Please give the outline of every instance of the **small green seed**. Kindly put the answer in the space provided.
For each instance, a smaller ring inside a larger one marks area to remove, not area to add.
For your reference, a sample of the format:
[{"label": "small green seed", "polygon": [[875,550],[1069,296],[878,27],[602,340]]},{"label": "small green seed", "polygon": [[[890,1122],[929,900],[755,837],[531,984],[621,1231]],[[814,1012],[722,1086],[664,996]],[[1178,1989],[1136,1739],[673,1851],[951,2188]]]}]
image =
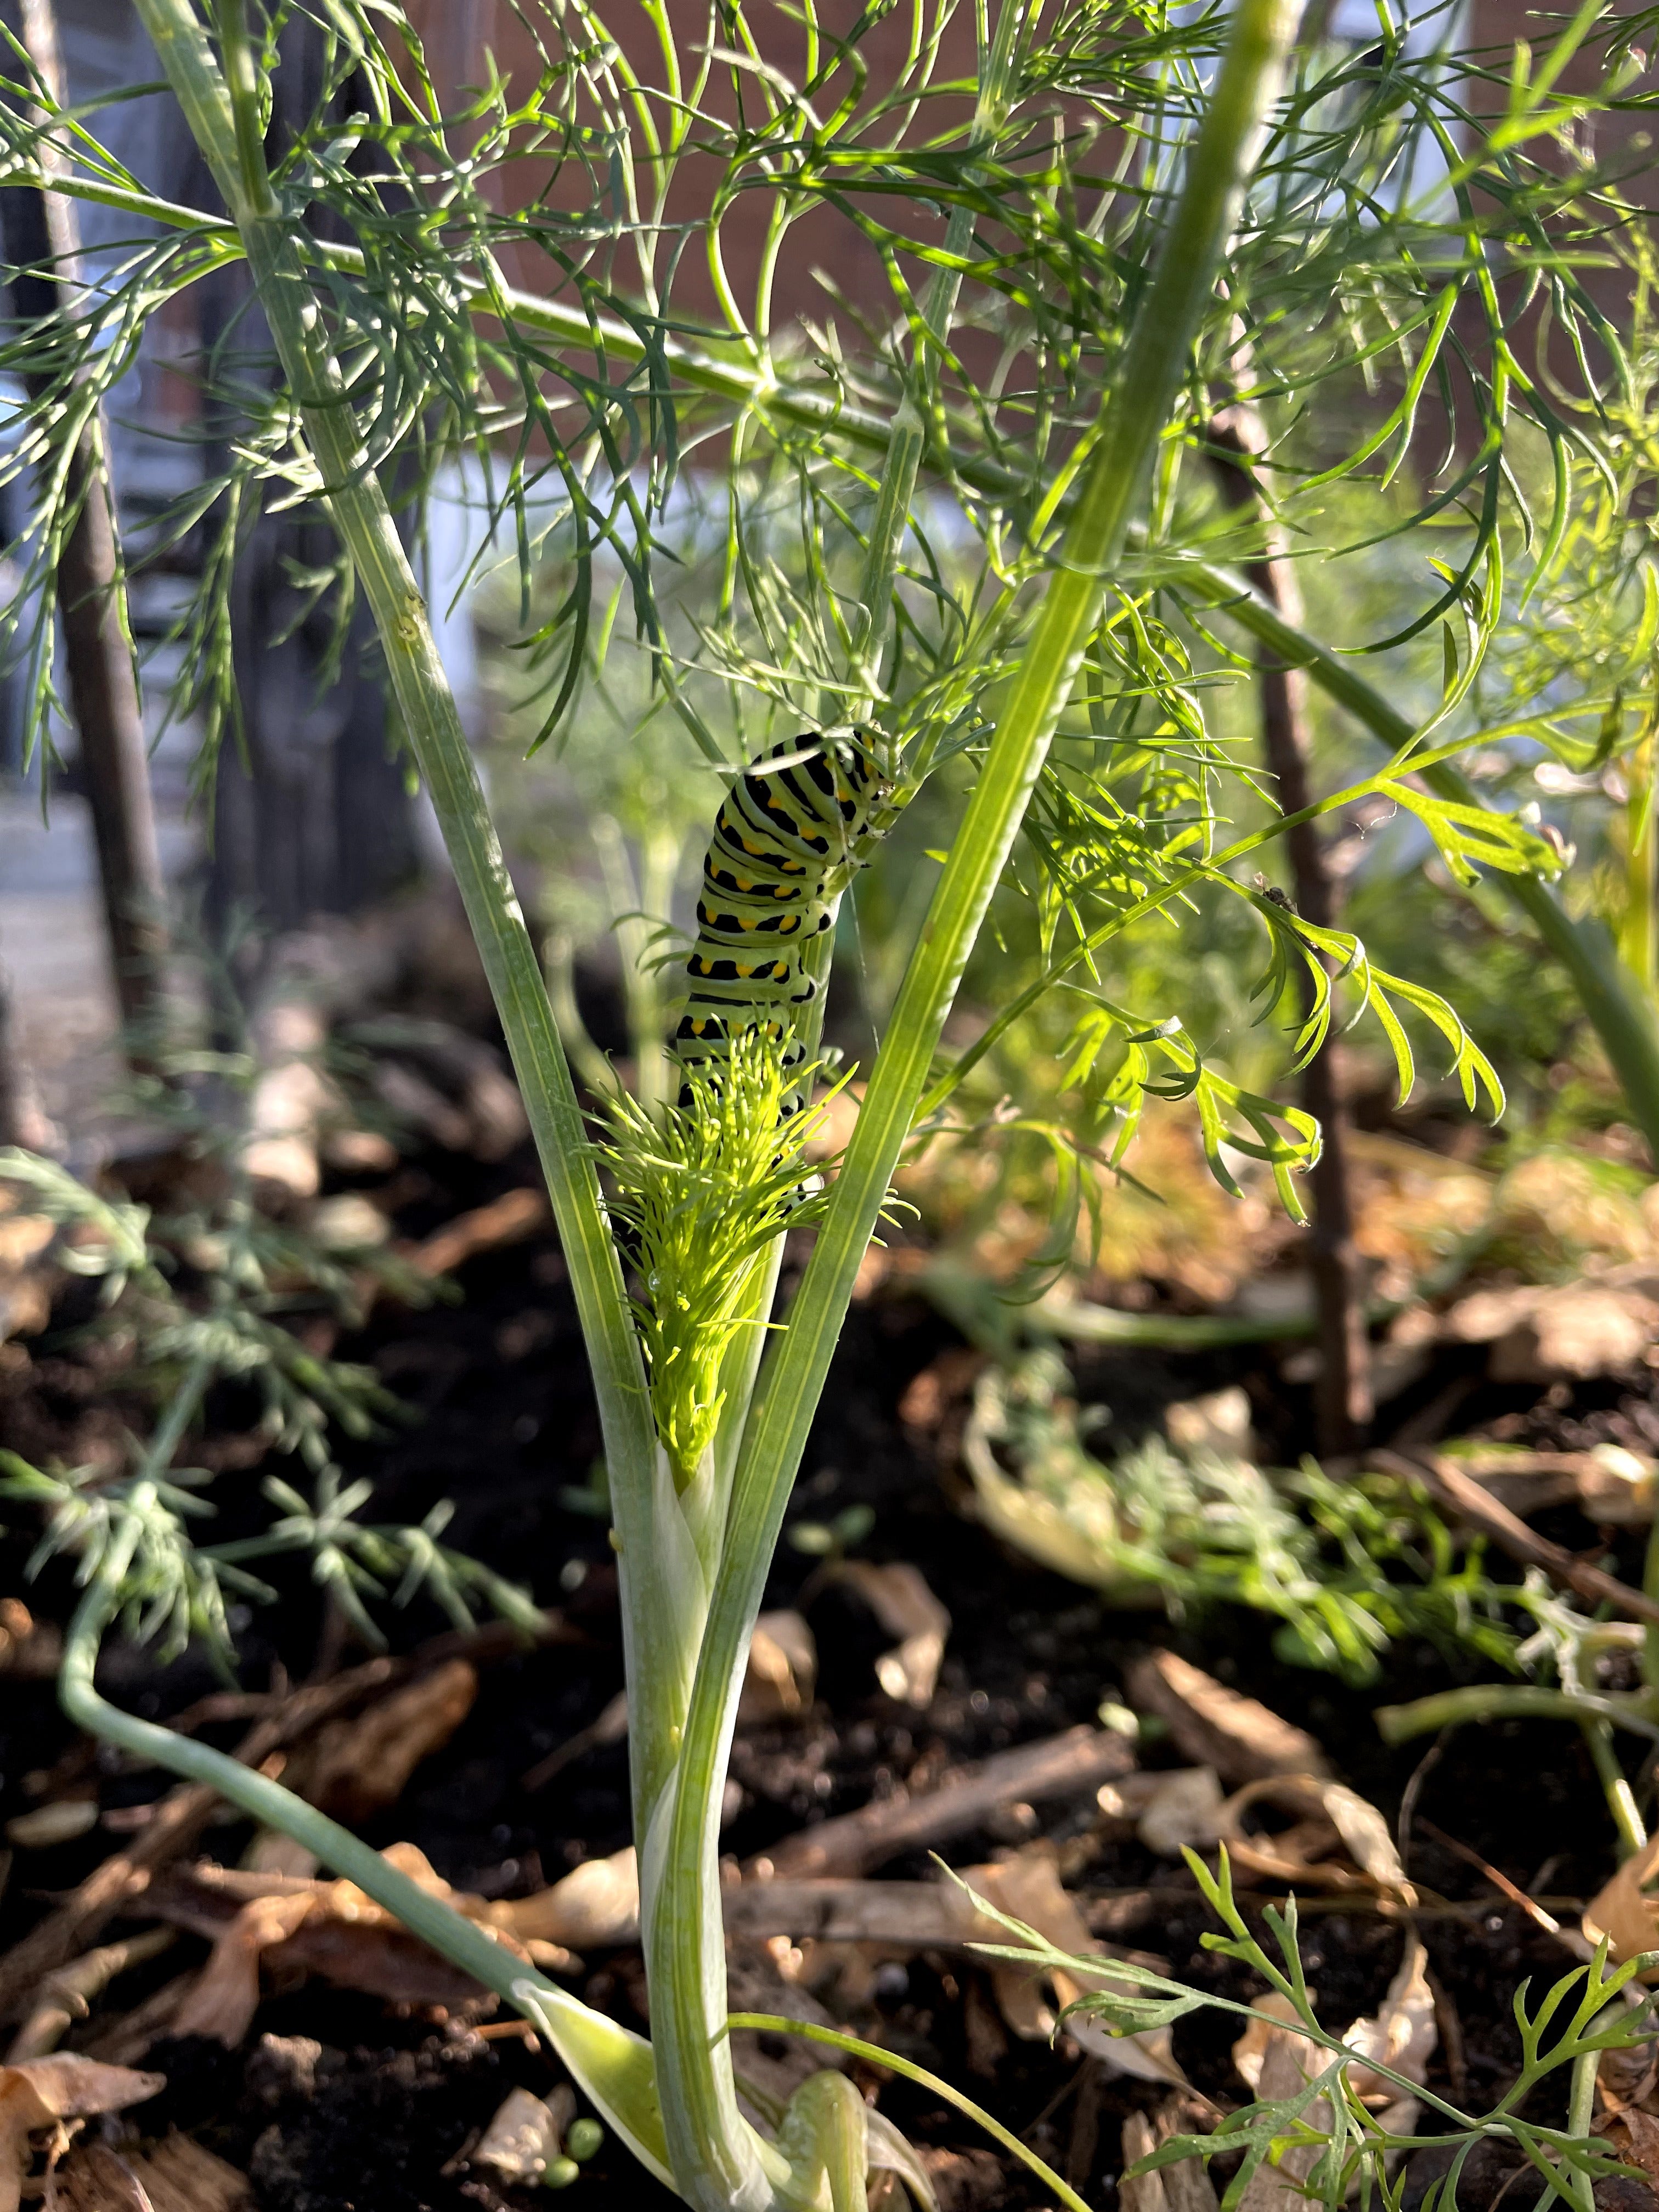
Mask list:
[{"label": "small green seed", "polygon": [[549,2163],[542,2177],[544,2186],[556,2190],[566,2188],[579,2178],[580,2169],[574,2159],[568,2156],[562,2156]]},{"label": "small green seed", "polygon": [[564,2148],[568,2159],[584,2164],[597,2154],[604,2141],[604,2129],[598,2121],[589,2117],[582,2117],[573,2121],[566,2132]]}]

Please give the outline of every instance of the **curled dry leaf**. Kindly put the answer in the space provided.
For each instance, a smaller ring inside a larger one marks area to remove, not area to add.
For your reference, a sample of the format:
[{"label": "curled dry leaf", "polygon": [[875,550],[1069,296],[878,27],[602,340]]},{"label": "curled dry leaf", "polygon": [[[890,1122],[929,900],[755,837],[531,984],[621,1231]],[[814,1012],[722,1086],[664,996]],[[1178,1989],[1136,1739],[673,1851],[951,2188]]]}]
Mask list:
[{"label": "curled dry leaf", "polygon": [[174,2131],[147,2153],[132,2147],[118,2153],[103,2143],[78,2147],[55,2175],[58,2212],[138,2212],[147,2198],[153,2212],[252,2212],[252,2191],[246,2175],[189,2137]]},{"label": "curled dry leaf", "polygon": [[73,2054],[57,2054],[37,2060],[0,2067],[0,2212],[16,2212],[30,2159],[30,2136],[68,2120],[119,2111],[155,2096],[165,2085],[165,2076],[106,2064]]},{"label": "curled dry leaf", "polygon": [[[1234,1863],[1251,1874],[1293,1884],[1335,1890],[1370,1890],[1411,1905],[1416,1899],[1382,1814],[1352,1790],[1319,1775],[1267,1777],[1246,1785],[1225,1802],[1218,1818],[1218,1833]],[[1293,1826],[1270,1838],[1251,1833],[1243,1827],[1243,1814],[1251,1806],[1267,1802],[1301,1817]],[[1328,1855],[1338,1849],[1346,1853],[1349,1864]]]},{"label": "curled dry leaf", "polygon": [[[1058,1970],[1046,1976],[1055,2002],[1052,2008],[1039,1986],[1039,1977],[1008,1961],[996,1961],[992,1975],[999,2005],[1010,2027],[1024,2040],[1047,2039],[1054,2033],[1058,2013],[1090,1991],[1125,1987],[1111,1975],[1108,1956],[1091,1936],[1073,1900],[1062,1887],[1052,1858],[1039,1847],[998,1863],[964,1869],[961,1880],[1000,1911],[1024,1923],[1060,1951],[1073,1956],[1099,1955],[1103,1961],[1100,1972],[1077,1975]],[[1066,2023],[1068,2034],[1113,2072],[1185,2087],[1187,2078],[1175,2058],[1169,2027],[1114,2037],[1101,2022],[1078,2015]],[[974,1940],[1006,1945],[1011,1933],[997,1923],[971,1915]]]},{"label": "curled dry leaf", "polygon": [[[1217,2212],[1217,2194],[1200,2158],[1185,2158],[1145,2174],[1131,2175],[1127,2171],[1120,2185],[1119,2201],[1122,2212]],[[1127,2116],[1121,2125],[1121,2148],[1126,2169],[1151,2155],[1176,2128],[1160,2113],[1157,2123],[1139,2111]]]},{"label": "curled dry leaf", "polygon": [[[1644,1952],[1659,1951],[1659,1834],[1640,1851],[1626,1861],[1584,1909],[1582,1923],[1583,1936],[1592,1947],[1606,1937],[1613,1960],[1620,1964]],[[1659,1964],[1646,1970],[1639,1978],[1650,1983],[1659,1978]]]},{"label": "curled dry leaf", "polygon": [[[261,1965],[279,1977],[317,1976],[392,2002],[454,2010],[486,2001],[483,1986],[442,1960],[349,1881],[307,1880],[202,1864],[193,1869],[187,1881],[154,1895],[152,1907],[167,1917],[215,1936],[214,1954],[170,2025],[173,2032],[210,2034],[234,2045],[246,2034],[257,2008]],[[553,1971],[568,1971],[575,1962],[559,1942],[513,1929],[513,1906],[452,1890],[415,1845],[398,1843],[383,1852],[386,1860],[430,1894],[447,1901],[518,1954]],[[222,1915],[227,1898],[238,1905],[228,1924]]]},{"label": "curled dry leaf", "polygon": [[1392,2133],[1410,2133],[1415,2124],[1418,2100],[1404,2095],[1372,2069],[1382,2065],[1420,2086],[1438,2038],[1433,1996],[1427,1979],[1427,1955],[1424,1945],[1414,1937],[1408,1941],[1404,1957],[1376,2015],[1356,2022],[1342,2039],[1361,2058],[1350,2076],[1361,2099]]},{"label": "curled dry leaf", "polygon": [[1458,1302],[1445,1317],[1445,1334],[1458,1341],[1490,1344],[1489,1374],[1498,1382],[1547,1382],[1560,1379],[1582,1380],[1608,1374],[1639,1361],[1659,1332],[1659,1304],[1633,1288],[1583,1281],[1547,1286],[1528,1285],[1479,1291]]},{"label": "curled dry leaf", "polygon": [[1195,1765],[1212,1766],[1223,1782],[1236,1786],[1271,1775],[1325,1775],[1329,1765],[1317,1741],[1258,1702],[1234,1692],[1170,1651],[1152,1651],[1130,1668],[1126,1685],[1132,1705],[1165,1721],[1176,1744]]},{"label": "curled dry leaf", "polygon": [[260,1962],[264,1954],[294,1934],[321,1900],[310,1890],[261,1898],[243,1905],[219,1937],[194,1986],[174,2015],[173,2032],[178,2035],[198,2035],[215,2039],[233,2049],[240,2045],[252,2025],[259,2002]]},{"label": "curled dry leaf", "polygon": [[896,1702],[922,1708],[931,1702],[951,1622],[949,1612],[932,1591],[919,1569],[905,1562],[878,1566],[863,1561],[845,1561],[834,1570],[836,1578],[850,1586],[869,1607],[885,1632],[899,1639],[894,1649],[879,1656],[874,1668],[882,1692]]},{"label": "curled dry leaf", "polygon": [[94,1799],[65,1798],[49,1802],[7,1821],[5,1832],[8,1842],[21,1849],[37,1850],[54,1847],[88,1833],[99,1821],[99,1806]]},{"label": "curled dry leaf", "polygon": [[499,2107],[470,2156],[469,2164],[488,2166],[512,2185],[536,2185],[560,2154],[563,2133],[576,2115],[576,2098],[568,2084],[559,2083],[544,2100],[523,2087],[514,2087]]},{"label": "curled dry leaf", "polygon": [[1110,1817],[1134,1820],[1139,1841],[1159,1855],[1178,1859],[1185,1847],[1202,1849],[1217,1842],[1224,1797],[1214,1769],[1202,1766],[1170,1771],[1142,1771],[1103,1785],[1097,1796],[1101,1810]]},{"label": "curled dry leaf", "polygon": [[496,1902],[483,1907],[473,1916],[521,1942],[536,1940],[578,1950],[631,1943],[639,1934],[639,1891],[636,1853],[631,1845],[608,1857],[587,1861],[550,1887],[522,1899]]},{"label": "curled dry leaf", "polygon": [[477,1671],[467,1661],[455,1657],[380,1699],[352,1721],[332,1723],[320,1733],[306,1795],[322,1809],[348,1824],[357,1824],[398,1799],[416,1765],[447,1742],[471,1708],[478,1688]]},{"label": "curled dry leaf", "polygon": [[[1413,1936],[1377,2014],[1354,2023],[1340,2039],[1356,2053],[1346,2071],[1356,2095],[1390,2132],[1409,2134],[1414,2126],[1419,2105],[1373,2070],[1380,2063],[1420,2085],[1437,2041],[1437,2027],[1425,1948]],[[1256,2011],[1274,2017],[1252,2020],[1233,2047],[1233,2063],[1258,2100],[1268,2103],[1292,2098],[1330,2064],[1332,2054],[1300,2032],[1290,2002],[1274,1991],[1257,2003]],[[1239,2212],[1305,2212],[1308,2200],[1304,2186],[1322,2152],[1317,2142],[1291,2145],[1275,2162],[1259,2166],[1241,2201]],[[1328,2129],[1332,2118],[1328,2100],[1320,2097],[1303,2115],[1313,2129]]]},{"label": "curled dry leaf", "polygon": [[763,1723],[799,1714],[811,1705],[816,1686],[817,1665],[817,1644],[809,1624],[798,1611],[784,1610],[760,1614],[754,1628],[738,1716],[739,1725]]},{"label": "curled dry leaf", "polygon": [[1171,1445],[1185,1454],[1206,1449],[1231,1457],[1254,1458],[1250,1402],[1243,1387],[1233,1385],[1190,1401],[1171,1404],[1164,1409],[1164,1427]]}]

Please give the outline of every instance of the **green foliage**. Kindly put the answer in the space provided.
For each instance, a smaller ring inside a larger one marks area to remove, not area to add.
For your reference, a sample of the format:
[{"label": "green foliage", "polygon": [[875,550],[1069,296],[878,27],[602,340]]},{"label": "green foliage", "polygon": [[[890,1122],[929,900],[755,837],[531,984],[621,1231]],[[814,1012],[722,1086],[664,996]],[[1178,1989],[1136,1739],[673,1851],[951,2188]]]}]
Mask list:
[{"label": "green foliage", "polygon": [[808,1164],[809,1150],[821,1134],[834,1089],[801,1112],[781,1117],[782,1103],[813,1071],[783,1066],[784,1043],[756,1030],[739,1032],[720,1067],[690,1071],[682,1101],[654,1115],[624,1092],[605,1102],[599,1155],[612,1188],[611,1214],[633,1240],[641,1294],[634,1301],[649,1374],[655,1426],[682,1486],[693,1480],[719,1426],[727,1393],[722,1374],[734,1339],[759,1324],[752,1317],[757,1271],[785,1227],[809,1225],[823,1216],[822,1188]]},{"label": "green foliage", "polygon": [[[1454,1535],[1418,1486],[1382,1476],[1335,1481],[1309,1460],[1294,1474],[1269,1474],[1237,1454],[1207,1446],[1178,1453],[1156,1436],[1106,1463],[1085,1447],[1091,1422],[1067,1395],[1069,1376],[1057,1352],[1039,1348],[1011,1369],[992,1366],[979,1382],[963,1447],[984,1516],[998,1534],[1062,1572],[1104,1589],[1114,1604],[1162,1606],[1179,1618],[1217,1604],[1242,1605],[1279,1620],[1273,1648],[1280,1659],[1336,1673],[1356,1685],[1376,1680],[1391,1642],[1417,1636],[1513,1669],[1522,1638],[1504,1610],[1512,1593],[1486,1579],[1480,1544]],[[1013,1480],[998,1462],[999,1451],[1018,1473]]]},{"label": "green foliage", "polygon": [[[1488,2110],[1473,2113],[1408,2078],[1380,2057],[1364,2057],[1365,2073],[1431,2116],[1434,2129],[1395,2132],[1363,2101],[1352,2077],[1357,2052],[1318,2020],[1300,1954],[1295,1898],[1262,1912],[1271,1950],[1252,1930],[1235,1900],[1225,1849],[1215,1874],[1190,1849],[1184,1853],[1205,1900],[1223,1926],[1202,1936],[1203,1948],[1237,1962],[1267,1984],[1279,2012],[1196,1990],[1134,1961],[1114,1961],[1114,1989],[1090,1990],[1061,2015],[1085,2014],[1118,2035],[1142,2033],[1206,2008],[1283,2030],[1287,2023],[1330,2059],[1286,2099],[1251,2101],[1224,2117],[1211,2134],[1172,2136],[1130,2171],[1147,2173],[1183,2160],[1240,2159],[1221,2198],[1223,2212],[1234,2212],[1260,2168],[1294,2149],[1311,2156],[1301,2187],[1311,2203],[1337,2212],[1355,2191],[1389,2206],[1398,2200],[1392,2169],[1402,2154],[1431,2143],[1455,2145],[1454,2161],[1433,2202],[1453,2207],[1463,2166],[1483,2140],[1505,2137],[1542,2176],[1552,2197],[1586,2204],[1593,2181],[1626,2171],[1586,2125],[1558,2129],[1526,2118],[1524,2106],[1542,2081],[1566,2073],[1577,2087],[1605,2051],[1637,2049],[1652,2038],[1651,1999],[1632,1986],[1656,1958],[1650,1953],[1610,1967],[1606,1944],[1529,2005],[1528,1983],[1516,1991],[1513,2008],[1522,2050],[1522,2064],[1504,2094]],[[1019,1938],[1017,1946],[973,1945],[987,1957],[1018,1963],[1023,1970],[1097,1976],[1098,1962],[1064,1955],[1035,1930],[975,1899],[978,1908]]]},{"label": "green foliage", "polygon": [[[397,0],[334,0],[322,11],[321,94],[286,143],[267,143],[275,21],[257,4],[137,0],[232,221],[158,206],[25,71],[0,90],[7,179],[100,199],[157,225],[0,354],[35,381],[21,459],[37,495],[18,559],[47,583],[76,497],[66,459],[143,321],[214,266],[246,252],[281,374],[220,351],[203,367],[215,404],[237,418],[222,470],[155,537],[200,525],[210,544],[176,690],[216,740],[230,714],[229,561],[262,506],[325,498],[343,550],[313,580],[343,625],[353,589],[368,598],[408,743],[429,787],[526,1091],[596,1376],[628,1616],[632,1764],[655,2040],[635,2142],[706,2212],[778,2198],[782,2157],[739,2121],[718,2028],[721,1962],[712,1855],[731,1696],[832,1345],[992,896],[1030,931],[1020,999],[940,1076],[929,1111],[1062,979],[1094,995],[1073,1060],[1114,1127],[1161,1084],[1197,1098],[1212,1158],[1240,1137],[1286,1180],[1314,1144],[1159,991],[1141,1002],[1109,971],[1129,934],[1242,900],[1267,938],[1263,1018],[1292,997],[1293,1058],[1325,1035],[1331,960],[1410,1075],[1407,1016],[1441,1032],[1466,1096],[1496,1085],[1449,1006],[1265,900],[1249,878],[1283,821],[1210,710],[1237,662],[1212,637],[1216,560],[1257,551],[1256,525],[1218,514],[1202,461],[1216,411],[1242,396],[1270,416],[1262,482],[1303,549],[1325,558],[1409,532],[1408,601],[1337,647],[1395,655],[1432,636],[1438,677],[1387,763],[1324,804],[1394,803],[1454,874],[1553,867],[1548,842],[1416,781],[1455,750],[1515,574],[1541,577],[1564,538],[1578,477],[1605,460],[1604,386],[1631,391],[1628,354],[1579,277],[1584,243],[1625,217],[1618,180],[1577,153],[1582,118],[1638,94],[1625,24],[1594,2],[1500,79],[1480,56],[1426,52],[1385,12],[1375,45],[1315,44],[1280,81],[1292,10],[1273,0],[1171,12],[1153,0],[988,11],[957,50],[949,0],[830,27],[807,5],[768,51],[741,8],[720,9],[687,37],[653,4],[635,42],[583,1],[520,11],[539,48],[532,85],[487,80],[448,114]],[[905,787],[968,794],[781,1344],[749,1402],[781,1228],[816,1206],[775,1071],[730,1072],[662,1116],[618,1103],[605,1154],[645,1286],[633,1316],[568,1067],[384,486],[417,511],[435,467],[464,453],[477,460],[550,735],[571,712],[623,608],[690,744],[728,771],[766,736],[870,719],[892,735]],[[719,592],[671,634],[660,595],[676,489],[692,451],[724,466]],[[876,252],[887,287],[798,335],[780,326],[776,276],[822,222],[849,227]],[[343,1588],[392,1571],[351,1491],[324,1489],[278,1526]],[[167,1425],[70,1639],[73,1695],[92,1711],[91,1656],[173,1454]],[[1395,503],[1333,531],[1318,505],[1329,475],[1395,479]],[[51,596],[36,591],[11,617],[43,714]],[[566,2056],[602,2027],[571,2000],[548,2033]],[[422,1931],[466,1957],[467,1937],[416,1905]],[[1040,775],[1030,850],[1011,878],[1008,858]],[[1533,330],[1568,344],[1529,368],[1516,351]],[[1549,457],[1545,501],[1526,490],[1528,441]],[[831,2185],[862,2183],[843,2139]],[[599,561],[611,605],[592,625]]]},{"label": "green foliage", "polygon": [[[0,1470],[0,1496],[32,1507],[46,1522],[29,1571],[64,1553],[84,1580],[118,1565],[117,1596],[131,1632],[171,1657],[197,1636],[222,1663],[234,1651],[225,1595],[269,1602],[276,1595],[252,1570],[261,1561],[299,1554],[366,1642],[385,1642],[364,1601],[385,1597],[401,1607],[422,1592],[462,1627],[479,1603],[530,1629],[539,1617],[525,1591],[440,1541],[453,1508],[441,1501],[416,1528],[368,1523],[359,1518],[374,1486],[344,1481],[333,1456],[333,1434],[367,1439],[406,1415],[371,1367],[323,1355],[305,1344],[302,1323],[316,1315],[349,1325],[361,1321],[363,1272],[406,1299],[425,1303],[434,1292],[429,1280],[378,1249],[342,1254],[300,1224],[274,1220],[258,1206],[244,1160],[255,1063],[246,1052],[204,1050],[178,1038],[162,1049],[143,1089],[151,1113],[164,1117],[196,1168],[163,1212],[91,1190],[56,1162],[15,1148],[0,1153],[0,1178],[56,1227],[53,1261],[101,1285],[95,1316],[70,1339],[103,1346],[110,1377],[152,1401],[156,1416],[148,1437],[131,1437],[125,1468],[36,1468],[8,1454]],[[260,1407],[251,1434],[261,1449],[299,1459],[314,1485],[312,1501],[276,1474],[263,1484],[276,1516],[262,1534],[216,1545],[203,1540],[214,1513],[210,1474],[172,1462],[215,1388],[255,1392]]]}]

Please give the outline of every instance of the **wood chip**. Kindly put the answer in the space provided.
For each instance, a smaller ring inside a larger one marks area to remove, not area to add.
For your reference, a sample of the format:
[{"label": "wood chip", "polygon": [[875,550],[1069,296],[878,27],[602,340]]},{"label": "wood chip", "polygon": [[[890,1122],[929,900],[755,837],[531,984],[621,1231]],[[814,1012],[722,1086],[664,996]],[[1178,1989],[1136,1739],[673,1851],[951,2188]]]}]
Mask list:
[{"label": "wood chip", "polygon": [[753,1863],[752,1872],[762,1880],[774,1875],[797,1879],[864,1875],[908,1850],[937,1844],[975,1828],[990,1812],[1013,1802],[1079,1796],[1128,1771],[1135,1763],[1133,1747],[1117,1732],[1082,1726],[945,1774],[926,1794],[895,1797],[797,1832]]},{"label": "wood chip", "polygon": [[173,1929],[161,1927],[90,1952],[44,1978],[33,2006],[8,2052],[8,2063],[17,2063],[50,2055],[70,2025],[88,2016],[90,2003],[118,1974],[159,1954],[175,1941]]},{"label": "wood chip", "polygon": [[459,1215],[419,1243],[398,1248],[401,1256],[422,1273],[433,1276],[452,1273],[471,1259],[485,1251],[522,1242],[539,1231],[551,1218],[546,1194],[541,1188],[521,1188],[508,1192],[487,1205]]}]

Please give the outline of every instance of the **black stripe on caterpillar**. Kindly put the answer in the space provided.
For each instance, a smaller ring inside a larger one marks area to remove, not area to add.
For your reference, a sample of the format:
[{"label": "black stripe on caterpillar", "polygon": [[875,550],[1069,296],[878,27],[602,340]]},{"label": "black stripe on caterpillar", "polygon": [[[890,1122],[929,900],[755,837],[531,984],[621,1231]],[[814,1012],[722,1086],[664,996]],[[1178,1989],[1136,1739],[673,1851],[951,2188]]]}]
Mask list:
[{"label": "black stripe on caterpillar", "polygon": [[[806,969],[807,949],[831,926],[836,904],[894,819],[893,793],[865,731],[854,729],[804,735],[775,747],[736,780],[720,811],[705,859],[697,914],[699,934],[687,963],[689,997],[673,1042],[676,1054],[685,1071],[714,1068],[727,1057],[734,1036],[756,1030],[784,1044],[783,1066],[797,1066],[806,1056],[798,1024],[819,988]],[[781,1109],[787,1116],[801,1103],[798,1092],[786,1097]]]}]

